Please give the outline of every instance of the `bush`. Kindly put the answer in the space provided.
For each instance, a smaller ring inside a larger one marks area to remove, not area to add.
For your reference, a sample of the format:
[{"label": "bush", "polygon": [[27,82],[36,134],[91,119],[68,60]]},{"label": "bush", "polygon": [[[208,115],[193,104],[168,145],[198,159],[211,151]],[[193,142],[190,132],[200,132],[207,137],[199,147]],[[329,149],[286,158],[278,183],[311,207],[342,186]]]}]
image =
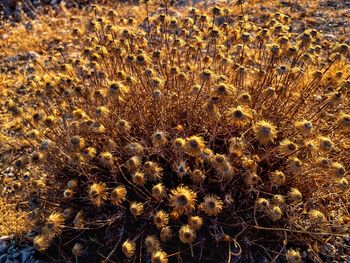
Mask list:
[{"label": "bush", "polygon": [[[164,2],[161,9],[146,1],[137,18],[124,17],[123,13],[100,6],[92,6],[85,27],[72,29],[74,48],[59,46],[55,55],[37,63],[36,73],[27,83],[27,100],[9,101],[6,108],[21,122],[21,133],[35,151],[18,159],[15,163],[19,169],[26,169],[30,159],[33,165],[45,171],[48,202],[44,212],[46,216],[41,232],[34,240],[34,247],[41,252],[53,246],[59,236],[63,258],[98,255],[107,261],[113,258],[148,258],[153,262],[171,262],[174,256],[193,262],[224,262],[228,258],[241,256],[243,261],[257,260],[257,255],[249,256],[253,248],[264,251],[273,259],[284,253],[289,262],[302,262],[300,252],[290,247],[305,248],[310,245],[309,257],[314,260],[324,257],[342,258],[345,244],[337,239],[345,237],[349,226],[348,198],[349,132],[350,126],[349,105],[349,45],[326,42],[317,30],[311,29],[299,34],[290,31],[291,17],[277,12],[266,22],[254,25],[244,13],[235,16],[231,8],[213,6],[208,13],[194,8],[180,14],[171,9],[169,2]],[[315,249],[328,244],[338,251],[334,254]]]}]

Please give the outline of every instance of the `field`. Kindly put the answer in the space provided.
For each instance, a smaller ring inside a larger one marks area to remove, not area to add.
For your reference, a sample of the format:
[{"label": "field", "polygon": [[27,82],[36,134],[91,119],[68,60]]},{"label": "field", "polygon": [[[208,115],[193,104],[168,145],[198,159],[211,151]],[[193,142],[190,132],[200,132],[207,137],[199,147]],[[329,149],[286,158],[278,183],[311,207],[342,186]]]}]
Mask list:
[{"label": "field", "polygon": [[28,1],[17,1],[17,8],[10,8],[3,3],[3,16],[0,23],[0,262],[150,262],[154,263],[189,262],[290,262],[350,262],[350,190],[349,186],[350,150],[350,5],[347,1],[279,1],[237,0],[230,2],[187,2],[142,0],[139,4],[107,1],[94,4],[82,0],[80,5],[50,4],[37,5]]}]

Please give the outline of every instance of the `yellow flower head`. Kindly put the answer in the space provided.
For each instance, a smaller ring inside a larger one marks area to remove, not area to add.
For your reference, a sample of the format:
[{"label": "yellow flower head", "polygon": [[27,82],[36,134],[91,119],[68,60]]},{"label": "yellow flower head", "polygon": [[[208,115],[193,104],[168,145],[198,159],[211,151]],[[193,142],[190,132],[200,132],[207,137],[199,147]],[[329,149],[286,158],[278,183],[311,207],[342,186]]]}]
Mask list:
[{"label": "yellow flower head", "polygon": [[263,120],[264,121],[260,121],[255,124],[254,123],[253,130],[255,135],[259,142],[263,144],[267,144],[274,141],[277,137],[277,130],[275,126],[268,122]]},{"label": "yellow flower head", "polygon": [[156,212],[153,217],[154,223],[158,229],[162,229],[163,228],[168,224],[169,220],[169,214],[162,210],[160,210]]},{"label": "yellow flower head", "polygon": [[154,252],[153,251],[151,258],[151,263],[168,263],[167,253],[163,251],[159,250]]},{"label": "yellow flower head", "polygon": [[201,203],[200,207],[207,215],[212,216],[216,216],[222,211],[223,207],[223,203],[221,199],[217,196],[213,194],[209,194],[204,197],[204,201]]},{"label": "yellow flower head", "polygon": [[199,136],[192,136],[186,139],[186,143],[185,148],[187,153],[191,155],[198,155],[205,147],[205,142],[203,138]]},{"label": "yellow flower head", "polygon": [[195,230],[188,225],[184,225],[180,228],[179,233],[179,237],[181,241],[182,242],[186,244],[191,244],[195,240],[196,236]]},{"label": "yellow flower head", "polygon": [[230,123],[235,126],[239,128],[241,128],[245,126],[252,118],[252,111],[250,108],[243,106],[239,106],[235,108],[231,108],[228,113],[227,117]]},{"label": "yellow flower head", "polygon": [[104,183],[95,183],[91,185],[90,185],[88,193],[91,201],[94,205],[98,206],[98,207],[102,205],[105,200],[107,199],[106,184]]},{"label": "yellow flower head", "polygon": [[126,240],[122,245],[122,251],[126,257],[130,258],[134,256],[136,248],[136,246],[135,242],[128,240]]},{"label": "yellow flower head", "polygon": [[180,186],[175,189],[171,190],[170,200],[170,204],[179,214],[188,213],[194,210],[195,208],[196,196],[197,196],[195,192],[190,189],[186,186]]},{"label": "yellow flower head", "polygon": [[117,206],[121,205],[121,204],[126,198],[127,191],[124,185],[120,185],[113,189],[110,195],[110,199],[112,204]]}]

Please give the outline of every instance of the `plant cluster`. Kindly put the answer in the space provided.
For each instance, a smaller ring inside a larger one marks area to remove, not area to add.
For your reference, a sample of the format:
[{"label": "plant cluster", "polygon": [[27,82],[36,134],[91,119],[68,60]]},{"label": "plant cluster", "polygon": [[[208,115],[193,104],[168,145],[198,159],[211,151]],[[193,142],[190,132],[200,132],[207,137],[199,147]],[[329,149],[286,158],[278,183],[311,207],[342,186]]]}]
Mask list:
[{"label": "plant cluster", "polygon": [[239,14],[233,12],[230,6],[212,6],[208,12],[193,7],[180,15],[171,8],[172,3],[164,0],[159,7],[150,1],[144,0],[144,10],[139,12],[142,19],[129,17],[103,6],[92,6],[85,26],[72,29],[71,36],[76,52],[59,45],[55,55],[36,61],[36,72],[27,78],[25,85],[26,100],[8,100],[6,107],[19,124],[17,131],[31,147],[31,151],[17,158],[14,163],[18,170],[38,167],[46,173],[46,180],[41,180],[40,189],[46,189],[46,194],[38,193],[38,198],[45,196],[45,210],[37,214],[41,229],[32,243],[39,252],[55,246],[57,237],[64,241],[62,257],[78,259],[94,250],[106,261],[116,258],[149,259],[155,263],[185,260],[207,262],[212,258],[216,262],[230,261],[233,256],[252,261],[250,247],[261,249],[270,259],[285,258],[290,262],[303,262],[299,247],[308,248],[308,258],[317,261],[325,258],[341,260],[349,248],[345,241],[350,224],[349,207],[350,119],[349,92],[350,82],[349,45],[342,43],[329,43],[315,28],[299,33],[291,31],[291,19],[287,14],[275,13],[264,23],[253,23],[244,13],[242,0],[237,2]]}]

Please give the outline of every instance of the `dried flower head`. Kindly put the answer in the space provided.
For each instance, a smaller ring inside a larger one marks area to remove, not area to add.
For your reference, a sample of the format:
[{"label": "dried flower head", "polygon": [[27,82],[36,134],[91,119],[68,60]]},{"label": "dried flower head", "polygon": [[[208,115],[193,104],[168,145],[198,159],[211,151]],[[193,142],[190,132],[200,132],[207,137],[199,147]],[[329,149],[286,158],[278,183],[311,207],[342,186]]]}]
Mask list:
[{"label": "dried flower head", "polygon": [[230,123],[235,126],[239,128],[243,127],[252,120],[252,110],[249,108],[245,106],[239,106],[235,108],[231,108],[228,113],[227,117]]},{"label": "dried flower head", "polygon": [[136,248],[136,246],[135,242],[128,240],[126,240],[122,245],[122,251],[126,257],[130,258],[134,256]]},{"label": "dried flower head", "polygon": [[127,191],[124,185],[120,185],[113,189],[110,195],[110,197],[111,203],[117,206],[121,205],[122,202],[126,200],[126,197]]},{"label": "dried flower head", "polygon": [[159,250],[154,252],[153,251],[151,258],[151,263],[168,263],[168,259],[167,256],[168,256],[166,252]]},{"label": "dried flower head", "polygon": [[94,184],[90,185],[88,192],[91,202],[98,207],[102,205],[105,200],[107,200],[107,196],[106,185],[105,183],[92,183]]},{"label": "dried flower head", "polygon": [[191,155],[198,155],[205,147],[205,142],[203,138],[199,136],[192,136],[186,139],[186,141],[185,148],[187,153]]},{"label": "dried flower head", "polygon": [[179,237],[181,241],[182,242],[186,244],[191,244],[195,240],[196,236],[195,230],[188,225],[184,225],[180,228],[179,233]]},{"label": "dried flower head", "polygon": [[197,231],[198,230],[202,227],[203,223],[203,219],[199,216],[192,216],[188,218],[188,225],[192,228]]},{"label": "dried flower head", "polygon": [[169,219],[169,214],[162,210],[160,210],[156,212],[153,217],[154,223],[158,229],[161,229],[168,225]]},{"label": "dried flower head", "polygon": [[297,189],[295,188],[291,188],[288,194],[289,199],[294,203],[298,203],[302,201],[302,196],[301,192]]},{"label": "dried flower head", "polygon": [[143,211],[144,211],[144,207],[142,203],[138,202],[132,202],[130,205],[130,213],[135,216],[139,216],[142,215]]},{"label": "dried flower head", "polygon": [[314,209],[309,212],[309,215],[311,222],[318,224],[323,223],[325,223],[327,220],[324,214],[318,210]]},{"label": "dried flower head", "polygon": [[160,232],[160,237],[163,242],[165,242],[169,240],[172,236],[172,230],[170,226],[166,226],[162,228]]},{"label": "dried flower head", "polygon": [[162,200],[163,199],[167,196],[166,189],[162,183],[159,183],[155,185],[152,188],[152,197],[158,200]]},{"label": "dried flower head", "polygon": [[299,251],[292,249],[288,249],[290,250],[287,250],[286,254],[286,258],[288,262],[289,263],[301,263],[302,261],[301,255],[300,255]]},{"label": "dried flower head", "polygon": [[170,204],[174,209],[176,211],[180,214],[186,213],[184,214],[186,214],[194,210],[195,208],[196,197],[196,193],[186,186],[180,186],[175,189],[171,190],[170,200]]},{"label": "dried flower head", "polygon": [[264,143],[262,144],[267,144],[274,141],[276,139],[277,135],[277,131],[275,126],[270,123],[266,121],[260,121],[253,125],[253,130],[255,135],[259,142]]},{"label": "dried flower head", "polygon": [[151,254],[154,252],[159,251],[160,247],[160,242],[156,236],[154,235],[150,235],[145,238],[144,242],[148,253]]}]

